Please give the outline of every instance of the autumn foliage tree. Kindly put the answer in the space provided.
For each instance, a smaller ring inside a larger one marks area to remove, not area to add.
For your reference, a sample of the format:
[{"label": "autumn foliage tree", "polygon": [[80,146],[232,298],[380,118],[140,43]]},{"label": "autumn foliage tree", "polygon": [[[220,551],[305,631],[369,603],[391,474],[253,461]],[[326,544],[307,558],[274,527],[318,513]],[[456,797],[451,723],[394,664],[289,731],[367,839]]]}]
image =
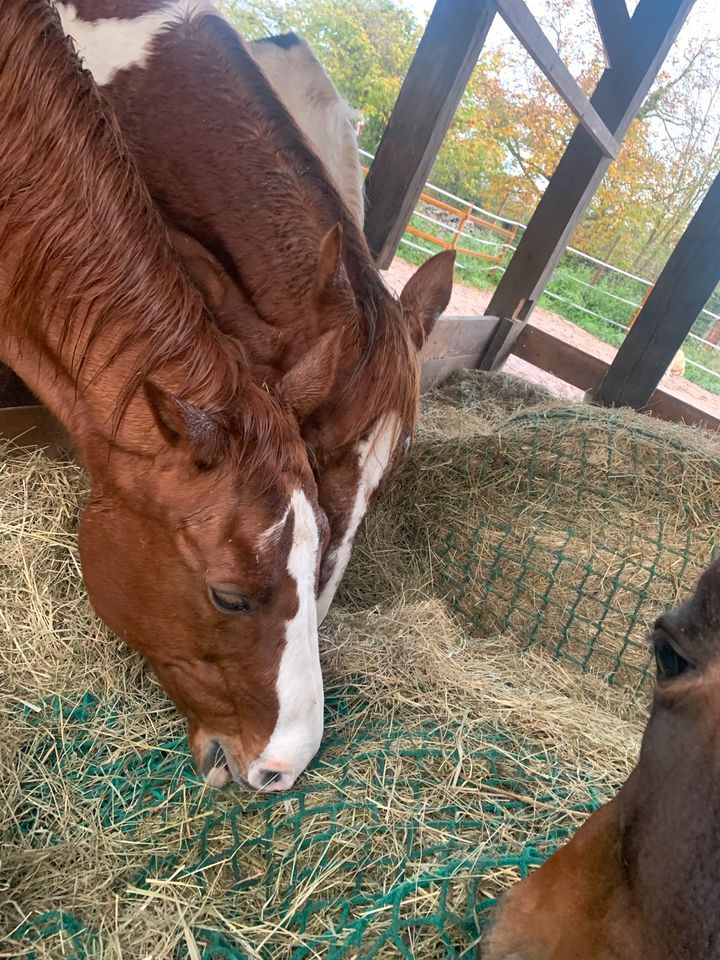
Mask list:
[{"label": "autumn foliage tree", "polygon": [[390,0],[269,0],[265,3],[254,0],[222,0],[220,7],[249,39],[273,33],[294,31],[307,40],[338,88],[350,103],[362,111],[365,123],[361,136],[361,146],[371,151],[376,149],[423,31],[410,12]]},{"label": "autumn foliage tree", "polygon": [[[574,245],[627,269],[655,276],[720,168],[720,39],[699,35],[673,53],[629,131],[618,156],[609,169],[573,239]],[[516,40],[508,37],[485,47],[467,88],[432,173],[432,181],[489,209],[524,222],[530,217],[575,128],[576,120]],[[307,39],[343,95],[365,115],[361,145],[372,153],[376,148],[423,30],[410,12],[397,0],[223,0],[223,9],[249,39],[292,29]],[[541,21],[547,34],[586,92],[590,94],[606,64],[588,0],[544,0]],[[697,7],[710,9],[715,0],[699,0]]]}]

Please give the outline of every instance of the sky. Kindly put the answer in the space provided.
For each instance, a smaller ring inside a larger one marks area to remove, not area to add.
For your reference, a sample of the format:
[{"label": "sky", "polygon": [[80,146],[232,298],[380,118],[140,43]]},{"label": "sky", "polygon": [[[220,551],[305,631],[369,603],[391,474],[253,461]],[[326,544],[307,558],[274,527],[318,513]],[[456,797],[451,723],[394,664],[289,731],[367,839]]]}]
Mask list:
[{"label": "sky", "polygon": [[[720,38],[720,0],[697,0],[676,43],[681,47],[691,38],[698,35],[711,35]],[[425,24],[433,5],[432,0],[401,0],[402,4],[413,12],[421,24]],[[496,16],[486,43],[490,46],[513,36],[500,17]],[[536,18],[540,18],[544,7],[543,0],[527,0],[527,5]],[[632,11],[637,4],[637,0],[632,0],[628,5]],[[589,4],[591,0],[585,0]]]}]

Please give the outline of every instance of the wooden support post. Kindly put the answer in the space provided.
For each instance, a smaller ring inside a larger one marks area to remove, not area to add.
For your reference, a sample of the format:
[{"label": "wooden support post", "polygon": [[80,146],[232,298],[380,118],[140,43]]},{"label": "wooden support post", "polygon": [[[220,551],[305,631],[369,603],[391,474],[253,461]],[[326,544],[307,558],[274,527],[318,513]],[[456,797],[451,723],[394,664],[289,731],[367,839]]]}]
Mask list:
[{"label": "wooden support post", "polygon": [[628,31],[630,20],[626,5],[625,0],[591,0],[592,6],[605,53],[606,66],[611,67],[621,62],[627,52]]},{"label": "wooden support post", "polygon": [[[535,305],[611,161],[583,127],[578,126],[487,308],[486,314],[521,322],[513,324],[504,343],[493,341],[480,362],[481,368],[494,370],[501,366]],[[627,55],[622,61],[605,70],[591,99],[594,108],[617,141],[621,142],[630,124],[652,84],[695,0],[640,0],[630,24]]]},{"label": "wooden support post", "polygon": [[720,175],[718,175],[670,257],[595,394],[595,401],[607,406],[625,405],[640,409],[649,402],[677,351],[682,345],[693,324],[720,281]]},{"label": "wooden support post", "polygon": [[496,0],[499,13],[545,75],[580,121],[604,154],[613,159],[617,154],[619,145],[578,84],[571,74],[535,19],[522,0]]},{"label": "wooden support post", "polygon": [[366,179],[366,207],[365,232],[370,248],[381,270],[389,266],[416,205],[478,58],[496,11],[494,0],[436,0],[435,6],[404,82]]}]

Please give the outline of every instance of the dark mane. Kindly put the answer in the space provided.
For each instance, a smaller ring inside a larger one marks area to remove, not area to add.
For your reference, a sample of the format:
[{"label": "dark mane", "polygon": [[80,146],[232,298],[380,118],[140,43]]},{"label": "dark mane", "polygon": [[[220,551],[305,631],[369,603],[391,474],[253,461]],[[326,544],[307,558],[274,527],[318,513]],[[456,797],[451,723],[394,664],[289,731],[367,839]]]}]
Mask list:
[{"label": "dark mane", "polygon": [[271,43],[283,49],[289,49],[295,46],[299,45],[299,39],[296,34],[292,32],[288,32],[288,33],[269,36],[261,38],[255,42],[262,43]]},{"label": "dark mane", "polygon": [[[134,369],[130,372],[120,412],[148,376],[171,363],[183,370],[183,395],[212,413],[225,416],[237,435],[239,457],[250,447],[253,464],[277,469],[283,458],[283,414],[277,404],[253,382],[242,349],[217,331],[170,245],[168,234],[130,157],[113,114],[70,49],[54,9],[44,0],[1,3],[0,58],[0,246],[4,251],[3,266],[10,266],[7,295],[2,300],[5,328],[11,316],[30,341],[41,343],[52,329],[80,391],[87,385],[86,367],[96,378],[130,348],[142,344]],[[112,355],[103,357],[103,336],[112,337]]]},{"label": "dark mane", "polygon": [[322,162],[308,145],[302,133],[247,50],[237,32],[219,16],[207,15],[198,18],[219,62],[226,64],[225,77],[240,76],[243,81],[238,93],[245,111],[244,122],[253,125],[271,147],[275,174],[285,193],[294,193],[299,199],[292,217],[293,230],[300,212],[308,220],[308,231],[294,230],[293,251],[301,247],[303,231],[313,246],[306,253],[305,262],[312,262],[322,233],[340,221],[343,231],[343,258],[358,308],[343,320],[361,342],[361,357],[345,392],[351,392],[357,387],[362,372],[371,367],[377,393],[367,395],[368,383],[363,382],[363,404],[350,440],[361,437],[387,407],[387,384],[393,384],[395,402],[402,418],[411,424],[415,420],[418,394],[416,351],[410,341],[406,322],[374,265],[364,236],[346,207]]}]

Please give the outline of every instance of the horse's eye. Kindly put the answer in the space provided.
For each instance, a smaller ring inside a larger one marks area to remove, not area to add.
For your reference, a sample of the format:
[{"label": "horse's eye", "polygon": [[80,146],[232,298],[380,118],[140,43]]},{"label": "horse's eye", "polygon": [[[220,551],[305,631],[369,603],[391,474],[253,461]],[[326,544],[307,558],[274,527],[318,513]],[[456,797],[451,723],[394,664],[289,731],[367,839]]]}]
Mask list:
[{"label": "horse's eye", "polygon": [[255,602],[232,587],[210,587],[209,585],[208,590],[210,598],[213,604],[221,613],[228,614],[247,614],[252,613],[255,607]]},{"label": "horse's eye", "polygon": [[666,634],[658,631],[653,638],[653,643],[658,676],[658,680],[670,680],[675,678],[687,671],[691,665],[674,648]]}]

